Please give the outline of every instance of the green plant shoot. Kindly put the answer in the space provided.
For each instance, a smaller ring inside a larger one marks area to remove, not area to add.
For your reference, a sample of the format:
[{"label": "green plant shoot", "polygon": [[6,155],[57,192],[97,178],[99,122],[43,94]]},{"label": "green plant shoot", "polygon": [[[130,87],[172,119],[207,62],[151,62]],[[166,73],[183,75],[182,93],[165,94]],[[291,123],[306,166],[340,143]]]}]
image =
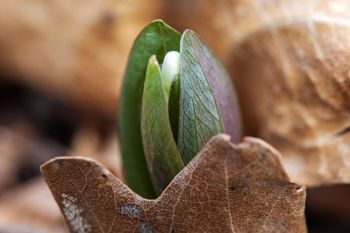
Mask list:
[{"label": "green plant shoot", "polygon": [[120,131],[122,155],[126,180],[129,186],[136,192],[145,197],[151,198],[162,192],[176,175],[202,148],[212,137],[219,133],[225,133],[231,136],[231,140],[236,143],[241,140],[242,132],[238,105],[235,93],[227,73],[222,65],[209,49],[193,31],[187,30],[181,35],[162,21],[157,20],[150,23],[139,35],[135,41],[130,55],[123,83],[120,117]]}]

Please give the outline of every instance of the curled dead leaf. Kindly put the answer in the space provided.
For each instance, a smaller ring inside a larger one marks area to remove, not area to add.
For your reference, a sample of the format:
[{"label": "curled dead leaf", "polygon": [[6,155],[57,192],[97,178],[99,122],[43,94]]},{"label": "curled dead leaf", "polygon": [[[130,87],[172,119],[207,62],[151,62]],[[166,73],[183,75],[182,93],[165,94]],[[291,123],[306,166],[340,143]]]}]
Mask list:
[{"label": "curled dead leaf", "polygon": [[304,215],[305,195],[305,188],[290,182],[280,163],[280,154],[260,139],[246,138],[243,143],[236,146],[231,143],[229,137],[225,135],[218,135],[212,139],[196,157],[176,176],[160,197],[154,200],[143,199],[132,191],[103,167],[90,159],[75,157],[60,157],[50,161],[42,166],[42,173],[54,196],[72,232],[78,233],[93,232],[220,232],[306,232]]},{"label": "curled dead leaf", "polygon": [[231,65],[242,107],[243,117],[250,135],[257,135],[275,146],[283,155],[283,163],[287,172],[294,182],[303,183],[307,185],[317,185],[342,182],[346,183],[350,182],[350,137],[349,133],[350,119],[350,87],[349,76],[350,42],[349,38],[350,30],[350,21],[323,17],[315,17],[296,22],[290,22],[262,30],[247,38],[234,50]]}]

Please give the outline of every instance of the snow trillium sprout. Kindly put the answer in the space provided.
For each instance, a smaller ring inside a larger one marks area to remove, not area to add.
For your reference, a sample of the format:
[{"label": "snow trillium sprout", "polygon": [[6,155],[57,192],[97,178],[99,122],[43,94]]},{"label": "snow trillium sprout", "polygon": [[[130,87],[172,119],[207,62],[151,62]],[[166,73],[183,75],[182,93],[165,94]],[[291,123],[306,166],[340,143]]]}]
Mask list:
[{"label": "snow trillium sprout", "polygon": [[232,142],[240,142],[242,134],[239,110],[235,92],[228,75],[223,66],[210,50],[193,31],[187,30],[180,34],[160,20],[155,20],[144,28],[135,41],[129,59],[123,83],[120,111],[120,139],[125,177],[128,184],[133,190],[144,197],[152,198],[161,193],[171,181],[192,159],[212,137],[220,133],[225,133],[230,136]]}]

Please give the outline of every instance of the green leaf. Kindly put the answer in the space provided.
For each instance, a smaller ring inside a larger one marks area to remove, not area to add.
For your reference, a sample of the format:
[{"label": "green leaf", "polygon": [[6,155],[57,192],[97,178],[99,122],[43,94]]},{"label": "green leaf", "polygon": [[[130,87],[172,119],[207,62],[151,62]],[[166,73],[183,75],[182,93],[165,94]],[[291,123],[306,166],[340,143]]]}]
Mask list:
[{"label": "green leaf", "polygon": [[167,95],[165,81],[162,77],[160,67],[155,56],[152,56],[149,61],[146,74],[146,78],[144,86],[144,90],[142,106],[141,129],[145,155],[150,173],[154,184],[157,189],[158,193],[161,193],[171,181],[184,166],[171,130],[168,112],[168,97]]},{"label": "green leaf", "polygon": [[241,125],[238,105],[232,85],[224,68],[218,60],[201,40],[191,30],[186,30],[182,36],[180,44],[180,90],[179,113],[178,138],[177,140],[180,153],[185,164],[186,164],[198,153],[211,137],[223,132],[229,134],[233,142],[239,142],[241,139]]},{"label": "green leaf", "polygon": [[120,135],[121,147],[125,177],[128,185],[132,189],[141,196],[149,198],[155,197],[155,192],[148,172],[142,144],[140,120],[141,122],[141,104],[147,64],[149,58],[155,54],[161,63],[165,55],[169,51],[179,51],[180,37],[179,33],[164,23],[163,21],[158,20],[150,23],[138,36],[134,43],[129,59],[123,83],[122,89],[120,111]]}]

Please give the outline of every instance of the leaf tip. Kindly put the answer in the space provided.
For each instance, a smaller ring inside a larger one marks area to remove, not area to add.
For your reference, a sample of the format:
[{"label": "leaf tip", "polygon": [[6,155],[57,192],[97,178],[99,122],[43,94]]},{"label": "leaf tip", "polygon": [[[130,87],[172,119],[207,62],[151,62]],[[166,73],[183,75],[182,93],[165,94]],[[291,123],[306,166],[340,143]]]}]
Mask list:
[{"label": "leaf tip", "polygon": [[[48,161],[40,166],[40,170],[42,175],[44,178],[57,173],[61,171],[64,166],[69,165],[76,164],[80,164],[84,163],[92,165],[96,165],[96,162],[93,160],[85,157],[73,156],[75,157],[63,156],[59,156],[61,157],[56,157]],[[97,166],[99,166],[98,163]]]},{"label": "leaf tip", "polygon": [[220,138],[225,141],[230,142],[231,140],[231,136],[227,134],[219,134],[214,137],[216,137]]},{"label": "leaf tip", "polygon": [[149,65],[156,65],[154,64],[158,65],[158,61],[157,60],[156,55],[152,55],[149,59]]},{"label": "leaf tip", "polygon": [[166,23],[161,19],[156,19],[152,20],[150,24],[157,24],[158,23],[166,25]]},{"label": "leaf tip", "polygon": [[303,185],[296,184],[296,186],[295,190],[297,194],[304,193],[306,191],[306,187],[307,186]]},{"label": "leaf tip", "polygon": [[273,154],[281,161],[282,160],[282,156],[280,152],[275,148],[271,145],[265,141],[259,138],[251,137],[244,137],[243,139],[243,143],[250,143],[258,145],[260,145],[260,147],[268,149]]},{"label": "leaf tip", "polygon": [[192,35],[196,35],[196,34],[193,30],[189,29],[185,29],[185,32],[184,30],[183,35],[187,35],[188,34]]},{"label": "leaf tip", "polygon": [[56,171],[59,167],[60,161],[63,161],[61,160],[65,158],[63,157],[56,157],[46,162],[40,166],[40,170],[41,174],[45,177],[52,169],[53,168],[57,168],[55,169]]},{"label": "leaf tip", "polygon": [[161,25],[163,27],[168,28],[176,32],[178,32],[163,20],[161,19],[155,19],[153,20],[148,24],[151,25]]}]

